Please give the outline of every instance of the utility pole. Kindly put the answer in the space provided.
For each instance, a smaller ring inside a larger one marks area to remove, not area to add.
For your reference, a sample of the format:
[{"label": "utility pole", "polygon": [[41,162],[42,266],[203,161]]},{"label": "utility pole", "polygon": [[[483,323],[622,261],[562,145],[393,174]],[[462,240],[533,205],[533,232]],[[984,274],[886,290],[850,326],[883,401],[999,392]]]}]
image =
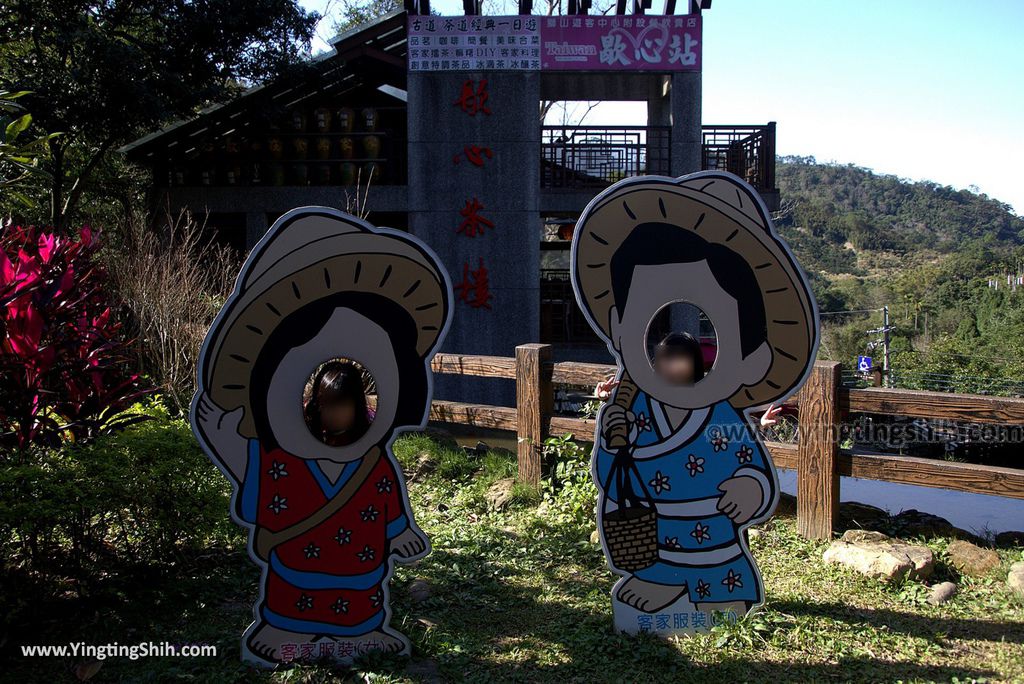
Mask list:
[{"label": "utility pole", "polygon": [[883,368],[885,387],[891,386],[890,375],[890,332],[892,328],[889,324],[889,308],[886,304],[883,308],[883,348],[884,352],[883,361]]},{"label": "utility pole", "polygon": [[890,325],[889,312],[889,308],[887,304],[881,308],[883,316],[883,322],[882,327],[866,331],[869,334],[882,334],[881,340],[883,347],[883,386],[887,387],[891,387],[890,372],[890,333],[894,328]]}]

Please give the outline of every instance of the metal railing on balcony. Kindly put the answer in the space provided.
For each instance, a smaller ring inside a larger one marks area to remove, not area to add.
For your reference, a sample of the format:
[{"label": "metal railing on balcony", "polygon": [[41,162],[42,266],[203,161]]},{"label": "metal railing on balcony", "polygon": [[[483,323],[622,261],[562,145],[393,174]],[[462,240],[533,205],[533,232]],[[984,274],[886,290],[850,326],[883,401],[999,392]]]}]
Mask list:
[{"label": "metal railing on balcony", "polygon": [[557,268],[542,268],[540,284],[540,314],[540,339],[550,344],[599,347],[604,344],[593,331],[579,307],[573,292],[569,270]]},{"label": "metal railing on balcony", "polygon": [[[604,187],[622,178],[648,174],[671,174],[671,126],[541,126],[541,181],[544,188],[581,188]],[[764,125],[709,125],[703,127],[701,169],[706,170],[726,170],[743,178],[763,194],[776,192],[775,179],[775,122]]]},{"label": "metal railing on balcony", "polygon": [[603,187],[623,178],[647,174],[670,174],[670,142],[671,128],[667,126],[630,126],[608,127],[584,126],[543,126],[541,132],[541,187],[554,188],[578,188]]},{"label": "metal railing on balcony", "polygon": [[702,170],[725,170],[740,176],[762,193],[775,191],[775,123],[771,122],[766,125],[740,126],[718,125],[703,126],[702,163]]}]

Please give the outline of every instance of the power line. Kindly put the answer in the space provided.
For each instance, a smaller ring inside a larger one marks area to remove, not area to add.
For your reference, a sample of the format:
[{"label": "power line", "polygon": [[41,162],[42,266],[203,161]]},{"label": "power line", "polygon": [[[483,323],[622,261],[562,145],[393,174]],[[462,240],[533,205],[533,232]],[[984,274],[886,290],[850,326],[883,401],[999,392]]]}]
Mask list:
[{"label": "power line", "polygon": [[[969,359],[980,359],[996,361],[1007,363],[1015,361],[1015,359],[981,354],[968,354],[953,352],[943,352],[943,355]],[[819,316],[832,316],[859,313],[873,313],[884,312],[886,307],[871,309],[847,310],[828,312],[819,312]],[[911,349],[901,349],[894,352],[901,354],[905,353],[920,354],[929,354],[933,352],[923,350]],[[867,331],[869,334],[875,331]]]},{"label": "power line", "polygon": [[[967,354],[955,352],[947,352],[943,351],[941,355],[969,359],[980,359],[1003,362],[1007,363],[1017,361],[1016,359],[978,354]],[[903,349],[896,352],[900,354],[906,353],[922,355],[932,354],[933,352],[929,351],[912,349]]]},{"label": "power line", "polygon": [[842,315],[856,313],[873,313],[880,312],[884,309],[880,308],[873,309],[847,310],[828,312],[819,312],[819,316],[829,316]]}]

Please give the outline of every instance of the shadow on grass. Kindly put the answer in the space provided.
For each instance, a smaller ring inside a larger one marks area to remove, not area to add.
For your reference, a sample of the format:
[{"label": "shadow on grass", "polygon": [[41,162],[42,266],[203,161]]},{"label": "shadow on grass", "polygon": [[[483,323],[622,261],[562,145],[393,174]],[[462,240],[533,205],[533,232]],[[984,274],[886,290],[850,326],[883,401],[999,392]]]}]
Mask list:
[{"label": "shadow on grass", "polygon": [[3,615],[3,644],[0,655],[5,664],[1,681],[73,681],[67,674],[73,666],[88,659],[81,656],[27,658],[21,654],[21,645],[118,644],[129,645],[143,642],[217,645],[219,655],[214,658],[141,658],[135,661],[116,657],[107,658],[96,681],[135,681],[201,677],[223,681],[243,671],[239,646],[241,631],[251,618],[251,602],[256,593],[257,569],[249,562],[246,552],[216,547],[183,558],[172,564],[111,566],[102,577],[95,577],[87,584],[5,568],[2,579],[5,608],[13,608]]},{"label": "shadow on grass", "polygon": [[[435,634],[419,629],[411,634],[421,658],[431,653],[438,660],[443,676],[456,680],[584,682],[589,681],[707,681],[940,680],[992,677],[996,673],[979,669],[924,665],[865,657],[844,658],[834,663],[774,663],[757,660],[749,651],[737,651],[730,657],[730,646],[720,648],[719,663],[696,663],[672,644],[652,636],[633,637],[613,632],[609,605],[605,615],[543,600],[533,591],[505,589],[503,603],[509,603],[509,609],[489,608],[473,604],[431,611]],[[434,605],[465,593],[466,588],[456,583],[440,582]],[[519,658],[514,651],[540,651],[542,646],[549,656]]]},{"label": "shadow on grass", "polygon": [[962,619],[926,616],[886,609],[875,609],[855,607],[835,602],[817,603],[790,601],[773,601],[770,605],[771,609],[791,614],[830,618],[840,620],[848,624],[865,623],[874,628],[881,628],[902,633],[915,638],[933,639],[940,634],[943,638],[971,640],[979,639],[996,642],[1024,643],[1024,625],[1014,622],[971,619]]},{"label": "shadow on grass", "polygon": [[[484,525],[467,538],[450,539],[417,565],[401,572],[392,592],[393,626],[407,634],[414,643],[414,659],[375,657],[360,666],[358,671],[418,681],[577,682],[640,681],[871,681],[999,678],[999,674],[984,668],[918,664],[865,656],[839,658],[832,662],[770,662],[755,648],[730,642],[716,648],[707,637],[681,648],[653,636],[625,636],[612,630],[609,591],[614,580],[597,546],[581,544],[581,528],[540,522],[516,530]],[[15,655],[16,644],[36,643],[164,641],[217,644],[217,659],[148,658],[133,662],[112,658],[95,681],[161,681],[179,679],[207,681],[266,681],[276,677],[240,664],[239,638],[250,617],[258,573],[243,550],[214,549],[173,567],[120,569],[79,599],[57,599],[20,609],[21,624],[5,624],[9,637],[4,656]],[[1001,622],[927,617],[885,609],[860,609],[837,603],[772,601],[769,610],[788,615],[821,617],[925,639],[941,634],[949,638],[1024,642],[1022,630]],[[27,659],[19,655],[5,673],[29,681],[61,681],[74,659]],[[283,677],[305,682],[333,681],[356,673],[314,666],[301,667]],[[433,590],[429,599],[413,604],[406,589],[412,576],[427,578]],[[796,652],[791,660],[826,659],[827,655]],[[59,596],[50,585],[37,593]]]},{"label": "shadow on grass", "polygon": [[[672,644],[651,636],[631,637],[613,631],[608,594],[613,577],[601,568],[600,550],[581,554],[576,536],[546,527],[543,543],[515,534],[477,540],[471,565],[461,550],[439,549],[409,573],[429,579],[433,593],[427,601],[412,605],[405,590],[406,581],[397,582],[393,594],[394,626],[406,632],[414,642],[414,659],[373,658],[358,669],[421,681],[578,682],[635,681],[696,681],[944,680],[998,676],[986,670],[887,661],[868,657],[845,658],[833,663],[774,663],[758,660],[755,652],[727,645],[716,650],[717,663],[697,663]],[[132,663],[112,658],[96,681],[194,679],[214,681],[263,681],[272,677],[239,664],[238,641],[255,595],[256,572],[243,552],[220,550],[195,558],[171,572],[141,571],[118,578],[83,600],[40,606],[31,620],[20,627],[12,643],[108,642],[134,639],[217,643],[221,653],[216,659],[143,659]],[[839,604],[781,602],[771,608],[792,614],[823,616],[928,638],[941,631],[951,637],[999,639],[999,624],[966,620],[932,619],[885,610],[858,610]],[[65,675],[73,660],[20,658],[8,672],[33,682]],[[531,586],[522,586],[523,572],[508,563],[517,554],[509,550],[531,542],[546,561],[529,567]],[[329,681],[353,673],[312,666],[295,673],[303,681]],[[579,571],[566,578],[565,559],[571,557]],[[456,563],[467,576],[455,576]],[[423,671],[423,662],[438,664]],[[416,618],[428,618],[429,627]],[[1011,636],[1019,644],[1021,634]]]},{"label": "shadow on grass", "polygon": [[[610,590],[614,577],[604,569],[599,549],[582,559],[576,535],[560,535],[556,527],[548,529],[549,535],[534,553],[551,552],[551,558],[528,582],[531,586],[522,586],[514,569],[502,576],[501,554],[507,555],[509,539],[493,538],[477,545],[487,560],[481,559],[471,577],[457,577],[448,569],[466,564],[466,556],[439,548],[413,572],[431,582],[435,594],[426,602],[412,606],[401,586],[393,594],[397,627],[407,615],[403,627],[412,639],[417,658],[433,658],[439,666],[441,680],[589,682],[622,681],[709,681],[938,680],[993,677],[998,674],[984,669],[899,662],[866,656],[848,657],[825,663],[782,663],[760,660],[756,648],[725,645],[695,659],[671,643],[649,635],[634,637],[614,632],[611,622]],[[971,621],[949,621],[930,631],[925,618],[877,610],[872,627],[908,625],[907,632],[930,637],[936,629],[979,636]],[[776,604],[772,607],[793,612],[817,611],[832,618],[864,618],[845,606]],[[576,577],[566,578],[561,556],[569,556],[580,567]],[[712,650],[712,639],[702,641]],[[428,618],[429,627],[416,619]],[[424,677],[423,681],[437,681],[437,677]],[[806,657],[794,652],[794,660]]]}]

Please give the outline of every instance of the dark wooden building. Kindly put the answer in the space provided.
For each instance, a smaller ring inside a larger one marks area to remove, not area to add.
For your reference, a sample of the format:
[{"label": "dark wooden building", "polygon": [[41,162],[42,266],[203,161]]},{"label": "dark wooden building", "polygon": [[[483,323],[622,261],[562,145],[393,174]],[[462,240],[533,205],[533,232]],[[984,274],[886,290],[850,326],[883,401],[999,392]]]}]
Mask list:
[{"label": "dark wooden building", "polygon": [[[331,51],[315,58],[304,74],[256,87],[237,99],[138,140],[123,149],[130,159],[153,169],[153,212],[189,210],[207,223],[218,239],[241,250],[251,247],[278,215],[296,206],[323,205],[346,209],[365,197],[369,221],[419,234],[443,257],[455,284],[478,256],[466,257],[462,243],[452,243],[461,212],[472,198],[498,210],[493,239],[471,242],[481,259],[490,259],[495,298],[491,311],[458,307],[447,350],[510,356],[515,344],[540,341],[555,344],[561,358],[607,359],[576,307],[569,281],[569,242],[576,217],[598,190],[624,177],[646,174],[680,175],[702,169],[726,169],[750,181],[772,209],[779,203],[775,180],[775,125],[702,125],[700,118],[700,73],[522,72],[423,73],[409,70],[408,13],[398,11],[336,37]],[[540,101],[629,100],[647,102],[648,123],[636,126],[544,125],[539,116]],[[495,114],[486,128],[461,128],[445,119],[462,81],[487,79]],[[473,172],[470,163],[457,164],[465,142],[489,147],[500,161],[501,182],[460,175]],[[514,259],[515,269],[501,264]]]}]

